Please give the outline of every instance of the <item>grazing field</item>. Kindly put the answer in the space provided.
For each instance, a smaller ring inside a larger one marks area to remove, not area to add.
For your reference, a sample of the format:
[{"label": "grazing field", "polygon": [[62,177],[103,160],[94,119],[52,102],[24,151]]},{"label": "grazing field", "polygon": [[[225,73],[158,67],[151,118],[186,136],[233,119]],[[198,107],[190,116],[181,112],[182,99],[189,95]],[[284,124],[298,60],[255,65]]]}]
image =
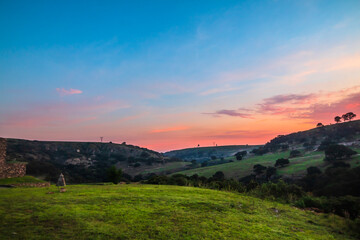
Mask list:
[{"label": "grazing field", "polygon": [[251,174],[253,169],[253,165],[257,164],[261,164],[265,166],[273,166],[278,158],[285,158],[289,156],[289,151],[279,153],[271,154],[266,154],[262,156],[258,156],[250,157],[240,161],[234,160],[234,162],[217,165],[207,167],[203,167],[184,171],[177,173],[185,174],[190,176],[194,174],[198,174],[200,176],[210,177],[211,176],[218,171],[222,171],[225,175],[226,178],[232,178],[237,179]]},{"label": "grazing field", "polygon": [[234,193],[198,188],[173,186],[141,185],[129,184],[131,185],[78,185],[68,186],[66,193],[59,193],[56,187],[44,188],[26,188],[0,189],[0,239],[140,239],[325,239],[356,239],[349,230],[347,223],[349,221],[335,215],[317,214],[274,202],[266,201]]},{"label": "grazing field", "polygon": [[[270,153],[260,156],[252,156],[243,160],[238,161],[233,157],[234,162],[211,166],[192,169],[184,171],[178,172],[177,173],[186,175],[190,176],[194,174],[198,174],[200,176],[210,177],[211,176],[218,171],[222,171],[225,175],[226,178],[231,178],[238,179],[244,177],[253,173],[253,166],[256,164],[260,164],[267,167],[270,166],[274,166],[277,159],[282,158],[288,158],[290,151],[284,151],[286,152],[274,153]],[[324,157],[324,152],[315,151],[306,153],[303,156],[289,159],[290,163],[289,165],[281,168],[278,168],[277,173],[282,175],[289,176],[301,176],[306,174],[306,169],[311,166],[316,166],[323,170],[330,165],[323,161]],[[353,167],[360,166],[360,155],[358,155],[346,161]]]},{"label": "grazing field", "polygon": [[139,174],[147,174],[151,173],[162,174],[166,174],[169,172],[181,171],[191,164],[190,162],[175,162],[155,163],[151,164],[153,165],[142,164],[138,167],[129,167],[129,164],[126,162],[120,162],[115,165],[120,168],[126,173],[132,176],[135,176]]}]

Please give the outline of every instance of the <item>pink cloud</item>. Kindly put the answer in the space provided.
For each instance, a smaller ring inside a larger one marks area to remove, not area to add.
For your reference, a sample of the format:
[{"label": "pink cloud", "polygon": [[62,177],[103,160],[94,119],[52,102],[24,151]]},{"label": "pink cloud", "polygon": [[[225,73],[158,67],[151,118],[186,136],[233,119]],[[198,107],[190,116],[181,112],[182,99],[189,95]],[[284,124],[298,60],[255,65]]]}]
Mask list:
[{"label": "pink cloud", "polygon": [[354,87],[331,92],[322,92],[306,94],[294,94],[278,95],[268,98],[263,99],[262,101],[254,106],[253,110],[249,110],[244,113],[237,110],[219,110],[212,113],[205,113],[218,117],[221,115],[225,115],[233,117],[252,118],[252,116],[260,119],[268,115],[281,117],[285,119],[312,119],[315,121],[327,121],[332,122],[334,116],[342,114],[349,111],[358,112],[360,111],[360,90],[359,86],[354,86]]},{"label": "pink cloud", "polygon": [[69,95],[78,94],[82,94],[82,91],[77,89],[74,89],[70,88],[69,90],[62,88],[56,88],[56,91],[62,96]]}]

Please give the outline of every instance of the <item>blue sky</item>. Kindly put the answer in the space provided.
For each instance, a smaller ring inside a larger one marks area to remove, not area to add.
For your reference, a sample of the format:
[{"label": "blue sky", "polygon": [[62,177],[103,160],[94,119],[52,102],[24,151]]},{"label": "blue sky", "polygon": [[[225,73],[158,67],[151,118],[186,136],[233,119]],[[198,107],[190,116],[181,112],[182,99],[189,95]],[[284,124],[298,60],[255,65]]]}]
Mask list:
[{"label": "blue sky", "polygon": [[[283,1],[51,1],[1,1],[0,6],[0,129],[5,137],[11,137],[48,140],[77,140],[96,141],[100,135],[111,141],[125,141],[163,151],[175,148],[211,144],[215,141],[222,144],[261,143],[280,133],[306,129],[318,120],[331,122],[333,114],[340,109],[340,105],[357,93],[360,82],[360,45],[358,40],[360,35],[360,1]],[[263,107],[267,100],[279,96],[296,96],[312,95],[310,102],[295,102],[300,98],[295,97],[280,103],[285,110],[274,113]],[[316,111],[321,104],[334,106],[320,116]],[[329,103],[328,95],[335,96]],[[344,90],[347,94],[339,97]],[[259,126],[259,121],[267,123]]]}]

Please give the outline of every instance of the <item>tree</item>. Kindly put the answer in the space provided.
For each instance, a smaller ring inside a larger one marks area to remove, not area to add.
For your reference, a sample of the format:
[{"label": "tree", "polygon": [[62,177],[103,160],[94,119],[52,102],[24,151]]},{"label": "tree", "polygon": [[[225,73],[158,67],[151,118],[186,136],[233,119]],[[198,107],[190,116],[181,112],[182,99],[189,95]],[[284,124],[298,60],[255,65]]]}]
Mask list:
[{"label": "tree", "polygon": [[301,156],[301,152],[298,150],[293,150],[290,152],[290,156],[288,157],[293,158]]},{"label": "tree", "polygon": [[287,151],[289,149],[289,145],[285,144],[281,145],[281,150],[283,151]]},{"label": "tree", "polygon": [[246,157],[247,151],[239,151],[241,152],[237,152],[234,156],[235,156],[237,160],[242,160],[245,155]]},{"label": "tree", "polygon": [[308,168],[307,169],[307,175],[312,175],[321,174],[321,171],[318,167],[312,166]]},{"label": "tree", "polygon": [[109,182],[110,181],[114,183],[115,184],[119,183],[122,177],[122,171],[121,169],[117,169],[115,168],[117,167],[113,166],[109,168],[107,174]]},{"label": "tree", "polygon": [[328,146],[335,144],[334,141],[333,141],[329,138],[327,138],[323,140],[319,146],[317,150],[319,151],[323,151],[328,148]]},{"label": "tree", "polygon": [[272,176],[276,174],[277,169],[274,167],[268,167],[266,170],[266,177],[268,181]]},{"label": "tree", "polygon": [[206,167],[208,165],[208,161],[205,161],[201,163],[201,167]]},{"label": "tree", "polygon": [[336,116],[334,119],[336,123],[342,122],[341,121],[341,117],[340,116]]},{"label": "tree", "polygon": [[280,166],[280,167],[284,167],[286,165],[290,163],[288,159],[281,158],[277,160],[275,164],[275,167]]},{"label": "tree", "polygon": [[225,178],[225,176],[223,172],[221,171],[219,171],[215,173],[212,177],[215,181],[223,181]]},{"label": "tree", "polygon": [[348,118],[350,121],[354,118],[356,117],[356,113],[355,115],[353,112],[349,112],[346,114]]},{"label": "tree", "polygon": [[323,127],[325,126],[321,123],[319,123],[315,126],[318,127]]},{"label": "tree", "polygon": [[342,145],[332,144],[334,145],[329,145],[325,150],[325,157],[324,161],[334,162],[337,161],[347,159],[356,154],[357,154],[357,152],[352,150],[352,149]]},{"label": "tree", "polygon": [[262,174],[265,169],[266,171],[266,167],[262,165],[258,164],[257,164],[253,166],[253,170],[256,174],[257,175]]},{"label": "tree", "polygon": [[349,120],[348,114],[343,114],[342,117],[344,121],[344,122],[348,120]]}]

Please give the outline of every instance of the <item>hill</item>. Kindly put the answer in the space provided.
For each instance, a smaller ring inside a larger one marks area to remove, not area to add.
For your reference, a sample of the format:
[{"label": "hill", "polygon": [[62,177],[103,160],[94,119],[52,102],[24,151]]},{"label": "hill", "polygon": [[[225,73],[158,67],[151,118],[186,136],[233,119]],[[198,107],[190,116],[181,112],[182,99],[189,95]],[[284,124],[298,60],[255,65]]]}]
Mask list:
[{"label": "hill", "polygon": [[[360,120],[338,124],[335,124],[300,132],[294,133],[287,135],[281,135],[273,139],[253,152],[247,155],[245,159],[238,161],[233,157],[229,157],[225,159],[228,163],[212,166],[201,167],[179,172],[178,173],[190,176],[194,174],[201,176],[209,177],[218,171],[222,171],[226,176],[224,177],[238,179],[247,176],[253,173],[253,165],[260,164],[266,167],[275,165],[276,160],[280,158],[289,158],[290,164],[277,170],[277,174],[288,178],[297,179],[304,176],[308,167],[313,166],[319,167],[323,171],[330,165],[322,160],[325,158],[324,150],[320,151],[318,149],[322,144],[331,142],[349,146],[360,154]],[[358,155],[346,161],[352,167],[360,166],[360,156]],[[290,157],[290,153],[293,149],[299,151],[299,155],[295,157]]]},{"label": "hill", "polygon": [[160,153],[148,149],[126,144],[105,143],[93,142],[65,142],[43,141],[33,141],[17,139],[7,139],[7,161],[16,161],[27,162],[27,174],[37,176],[50,181],[56,181],[60,173],[63,172],[69,182],[77,183],[82,182],[97,182],[106,180],[106,170],[113,165],[121,165],[125,172],[133,173],[138,168],[144,171],[149,169],[158,168],[165,165],[172,160],[165,157]]},{"label": "hill", "polygon": [[13,240],[20,239],[191,239],[348,239],[357,239],[349,230],[348,220],[334,215],[316,213],[305,211],[283,204],[258,199],[240,194],[199,188],[173,186],[141,185],[129,184],[131,185],[106,185],[102,186],[88,185],[78,185],[68,186],[66,193],[59,193],[55,187],[47,188],[30,188],[0,189],[0,238]]},{"label": "hill", "polygon": [[205,147],[190,148],[170,151],[164,153],[164,156],[178,158],[187,161],[195,160],[199,162],[207,161],[212,159],[212,157],[219,158],[225,158],[231,156],[240,151],[250,151],[256,147],[259,147],[259,145],[229,145],[227,146]]},{"label": "hill", "polygon": [[273,139],[264,146],[270,150],[277,150],[283,145],[288,145],[294,148],[298,147],[307,147],[307,146],[315,148],[319,146],[323,140],[327,139],[327,140],[338,143],[344,142],[348,145],[360,141],[360,120],[355,120],[357,121],[352,121],[324,126],[315,128],[309,130],[293,133],[286,135],[280,135]]}]

